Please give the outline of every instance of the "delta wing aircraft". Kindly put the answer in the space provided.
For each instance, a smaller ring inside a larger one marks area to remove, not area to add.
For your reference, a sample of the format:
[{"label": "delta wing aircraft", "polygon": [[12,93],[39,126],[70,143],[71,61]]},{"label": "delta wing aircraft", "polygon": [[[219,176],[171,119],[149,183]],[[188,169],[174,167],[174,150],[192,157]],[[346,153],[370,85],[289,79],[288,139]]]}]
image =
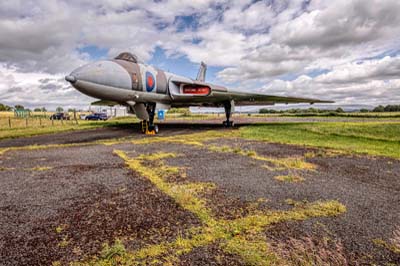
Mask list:
[{"label": "delta wing aircraft", "polygon": [[83,93],[113,105],[124,105],[141,120],[142,133],[155,134],[159,129],[154,123],[154,117],[157,110],[175,107],[203,106],[210,107],[224,107],[227,119],[223,123],[227,128],[234,125],[230,118],[235,106],[252,105],[272,105],[276,103],[332,103],[327,101],[305,98],[275,96],[266,94],[233,90],[217,85],[212,84],[205,81],[207,67],[202,61],[196,80],[164,71],[139,61],[136,56],[125,51],[112,60],[103,60],[88,64],[78,68],[64,78],[78,90]]}]

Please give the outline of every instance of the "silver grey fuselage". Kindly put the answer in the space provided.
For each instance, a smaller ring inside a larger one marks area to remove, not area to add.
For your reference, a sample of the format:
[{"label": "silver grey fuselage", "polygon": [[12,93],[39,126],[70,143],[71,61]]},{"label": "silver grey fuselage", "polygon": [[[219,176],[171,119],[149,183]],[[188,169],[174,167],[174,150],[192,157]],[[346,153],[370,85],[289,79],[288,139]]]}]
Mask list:
[{"label": "silver grey fuselage", "polygon": [[[92,97],[104,100],[114,101],[124,105],[129,102],[140,103],[154,102],[173,107],[196,105],[209,105],[203,101],[206,96],[210,105],[214,106],[216,102],[229,100],[229,95],[225,94],[228,90],[224,87],[202,82],[167,72],[143,63],[138,63],[117,59],[99,61],[85,65],[73,71],[66,79],[78,90],[83,93]],[[183,86],[190,84],[203,85],[210,88],[209,93],[200,95],[187,93],[183,93]],[[155,84],[149,87],[149,83]]]}]

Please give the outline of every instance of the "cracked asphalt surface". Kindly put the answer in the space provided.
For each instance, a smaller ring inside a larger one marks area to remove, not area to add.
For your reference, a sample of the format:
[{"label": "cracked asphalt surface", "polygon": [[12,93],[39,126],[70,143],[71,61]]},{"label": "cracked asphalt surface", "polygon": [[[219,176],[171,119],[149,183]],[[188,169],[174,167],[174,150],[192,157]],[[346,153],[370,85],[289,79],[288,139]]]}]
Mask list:
[{"label": "cracked asphalt surface", "polygon": [[[206,196],[214,211],[225,217],[235,215],[261,198],[265,199],[262,208],[286,210],[290,207],[286,199],[298,201],[337,200],[347,207],[347,212],[337,217],[315,218],[300,222],[292,221],[276,224],[264,232],[268,240],[285,242],[290,238],[310,237],[316,239],[328,236],[339,240],[343,245],[348,265],[382,265],[390,263],[400,266],[400,255],[384,247],[374,244],[373,239],[382,239],[389,242],[396,227],[400,226],[400,161],[386,158],[350,155],[317,156],[304,159],[317,166],[316,171],[298,170],[305,181],[300,183],[286,183],[275,180],[273,176],[289,173],[285,169],[269,170],[263,167],[266,163],[240,154],[217,152],[207,149],[207,145],[221,146],[226,145],[246,150],[255,150],[259,155],[277,158],[301,156],[316,150],[297,146],[249,141],[237,138],[207,141],[203,147],[161,142],[140,145],[124,142],[107,146],[100,144],[32,150],[11,150],[0,156],[0,265],[49,265],[56,260],[65,266],[69,261],[83,260],[99,253],[104,242],[112,243],[116,238],[123,239],[127,248],[133,249],[174,239],[187,229],[200,224],[198,219],[156,188],[145,178],[126,168],[123,161],[113,153],[114,148],[137,154],[148,154],[160,151],[177,153],[184,155],[165,160],[170,165],[185,167],[188,179],[197,182],[211,182],[217,185],[217,192]],[[130,137],[136,139],[145,137],[128,128],[108,128],[95,130],[68,132],[58,134],[0,141],[0,147],[18,147],[35,144],[41,145],[91,142],[98,140]],[[181,257],[181,265],[244,265],[238,257],[233,257],[214,245],[194,249]],[[160,136],[167,136],[198,132],[214,128],[208,125],[189,128],[167,126]]]}]

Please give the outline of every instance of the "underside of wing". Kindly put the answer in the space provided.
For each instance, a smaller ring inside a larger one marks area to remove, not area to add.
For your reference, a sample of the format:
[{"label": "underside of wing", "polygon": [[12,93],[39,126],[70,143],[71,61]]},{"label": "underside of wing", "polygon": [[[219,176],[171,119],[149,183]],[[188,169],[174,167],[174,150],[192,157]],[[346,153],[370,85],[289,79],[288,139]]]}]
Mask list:
[{"label": "underside of wing", "polygon": [[294,103],[308,103],[312,104],[317,103],[333,103],[333,101],[308,98],[295,97],[287,96],[277,96],[260,93],[253,93],[237,91],[229,91],[227,93],[231,99],[235,101],[235,105],[265,105],[279,103],[283,103],[287,104]]},{"label": "underside of wing", "polygon": [[111,106],[122,105],[119,103],[114,101],[104,100],[97,100],[99,101],[92,102],[91,105],[98,106]]}]

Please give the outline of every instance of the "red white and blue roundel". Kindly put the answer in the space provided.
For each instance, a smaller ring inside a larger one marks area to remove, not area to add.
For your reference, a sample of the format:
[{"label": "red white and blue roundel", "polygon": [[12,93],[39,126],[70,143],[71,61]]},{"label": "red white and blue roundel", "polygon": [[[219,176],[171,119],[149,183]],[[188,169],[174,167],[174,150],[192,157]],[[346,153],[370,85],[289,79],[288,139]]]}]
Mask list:
[{"label": "red white and blue roundel", "polygon": [[151,73],[147,71],[146,74],[146,88],[147,92],[151,92],[154,89],[155,85],[155,79],[152,73]]}]

